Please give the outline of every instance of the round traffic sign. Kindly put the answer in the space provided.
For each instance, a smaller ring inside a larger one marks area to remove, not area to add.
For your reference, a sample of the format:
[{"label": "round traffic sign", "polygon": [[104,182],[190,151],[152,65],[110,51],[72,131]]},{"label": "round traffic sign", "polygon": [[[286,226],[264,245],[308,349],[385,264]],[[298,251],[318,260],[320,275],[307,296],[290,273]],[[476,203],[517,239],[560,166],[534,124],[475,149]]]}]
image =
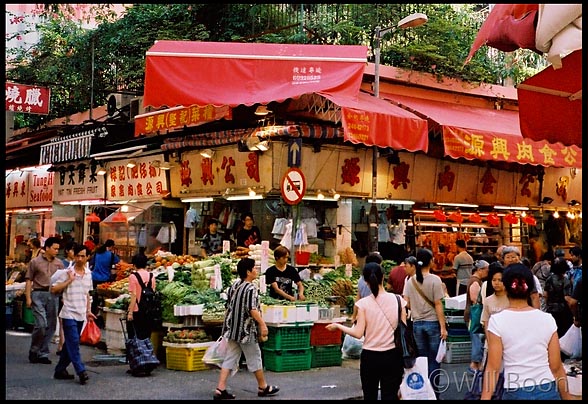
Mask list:
[{"label": "round traffic sign", "polygon": [[281,193],[283,198],[285,202],[291,205],[298,204],[302,199],[305,194],[306,188],[306,181],[304,175],[300,169],[296,168],[290,168],[283,177],[281,185]]}]

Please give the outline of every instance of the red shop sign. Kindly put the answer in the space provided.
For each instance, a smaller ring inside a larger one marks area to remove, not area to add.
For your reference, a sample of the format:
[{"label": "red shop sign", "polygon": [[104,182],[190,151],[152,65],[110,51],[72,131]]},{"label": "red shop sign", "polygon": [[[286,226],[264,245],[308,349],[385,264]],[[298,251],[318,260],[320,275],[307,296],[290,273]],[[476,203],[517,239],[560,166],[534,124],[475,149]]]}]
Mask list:
[{"label": "red shop sign", "polygon": [[6,111],[35,114],[42,114],[46,115],[49,113],[50,99],[50,89],[47,87],[25,85],[6,82],[5,87]]}]

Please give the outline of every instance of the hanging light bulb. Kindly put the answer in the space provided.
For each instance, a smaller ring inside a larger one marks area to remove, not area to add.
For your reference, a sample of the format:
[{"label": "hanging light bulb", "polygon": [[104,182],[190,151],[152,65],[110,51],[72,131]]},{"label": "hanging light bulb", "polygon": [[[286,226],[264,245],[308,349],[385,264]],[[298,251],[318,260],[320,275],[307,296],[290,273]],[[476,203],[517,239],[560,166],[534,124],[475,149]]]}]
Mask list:
[{"label": "hanging light bulb", "polygon": [[253,197],[256,196],[256,192],[253,188],[249,188],[249,196]]},{"label": "hanging light bulb", "polygon": [[575,215],[572,211],[568,211],[566,215],[567,217],[567,218],[571,219],[575,219]]},{"label": "hanging light bulb", "polygon": [[554,213],[553,212],[553,217],[557,219],[557,218],[561,217],[559,215],[559,213],[556,209]]},{"label": "hanging light bulb", "polygon": [[318,189],[317,198],[317,199],[322,200],[324,199],[324,194],[319,190]]}]

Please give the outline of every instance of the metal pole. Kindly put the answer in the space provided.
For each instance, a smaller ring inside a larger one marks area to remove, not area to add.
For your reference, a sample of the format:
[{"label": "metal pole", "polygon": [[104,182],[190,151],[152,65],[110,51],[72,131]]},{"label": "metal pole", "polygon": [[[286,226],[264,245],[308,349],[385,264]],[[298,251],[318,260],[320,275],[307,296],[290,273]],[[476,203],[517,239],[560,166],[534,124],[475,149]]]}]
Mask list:
[{"label": "metal pole", "polygon": [[[378,250],[377,246],[378,240],[378,218],[376,201],[377,187],[377,161],[378,153],[377,146],[373,144],[372,149],[372,202],[368,218],[368,224],[369,246],[370,251],[374,252]],[[375,59],[374,72],[375,79],[374,80],[374,93],[375,97],[379,98],[379,76],[380,54],[380,28],[378,25],[375,29],[374,55]]]},{"label": "metal pole", "polygon": [[94,99],[94,73],[95,67],[94,65],[95,61],[94,57],[95,57],[94,36],[95,35],[92,35],[92,39],[91,64],[91,96],[89,114],[89,118],[91,122],[92,118],[92,114]]}]

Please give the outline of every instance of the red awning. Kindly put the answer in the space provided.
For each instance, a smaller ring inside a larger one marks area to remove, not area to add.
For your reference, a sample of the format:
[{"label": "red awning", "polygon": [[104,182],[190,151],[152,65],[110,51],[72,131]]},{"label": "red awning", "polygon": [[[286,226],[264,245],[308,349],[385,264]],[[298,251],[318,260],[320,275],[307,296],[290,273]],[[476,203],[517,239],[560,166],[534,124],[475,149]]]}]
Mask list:
[{"label": "red awning", "polygon": [[367,47],[363,46],[268,44],[248,43],[224,43],[177,41],[159,41],[147,52],[146,63],[144,105],[157,108],[194,105],[235,106],[240,105],[265,104],[314,93],[324,96],[341,107],[344,132],[344,139],[354,143],[414,151],[428,151],[427,122],[413,114],[365,94],[360,94],[360,88],[367,59]]},{"label": "red awning", "polygon": [[562,59],[562,65],[561,69],[555,69],[551,65],[535,75],[527,79],[517,86],[521,131],[525,137],[537,140],[545,139],[551,142],[560,142],[566,145],[574,145],[582,147],[582,50],[580,49]]},{"label": "red awning", "polygon": [[412,113],[383,100],[364,93],[360,93],[355,97],[347,97],[340,95],[334,95],[322,94],[327,98],[341,107],[344,132],[344,139],[353,143],[371,146],[388,147],[395,149],[404,149],[408,151],[428,151],[428,132],[427,121]]},{"label": "red awning", "polygon": [[582,167],[582,149],[576,146],[566,146],[560,143],[550,143],[545,140],[538,141],[523,137],[520,131],[519,118],[518,112],[506,110],[494,110],[390,94],[380,94],[385,98],[404,108],[428,119],[433,126],[438,126],[442,132],[445,154],[453,158],[465,158],[469,160],[500,161],[554,167]]},{"label": "red awning", "polygon": [[146,52],[144,106],[153,108],[198,105],[227,105],[231,106],[261,104],[293,98],[306,94],[323,92],[356,95],[359,91],[367,58],[367,47],[351,45],[297,45],[289,44],[176,41],[158,41]]}]

